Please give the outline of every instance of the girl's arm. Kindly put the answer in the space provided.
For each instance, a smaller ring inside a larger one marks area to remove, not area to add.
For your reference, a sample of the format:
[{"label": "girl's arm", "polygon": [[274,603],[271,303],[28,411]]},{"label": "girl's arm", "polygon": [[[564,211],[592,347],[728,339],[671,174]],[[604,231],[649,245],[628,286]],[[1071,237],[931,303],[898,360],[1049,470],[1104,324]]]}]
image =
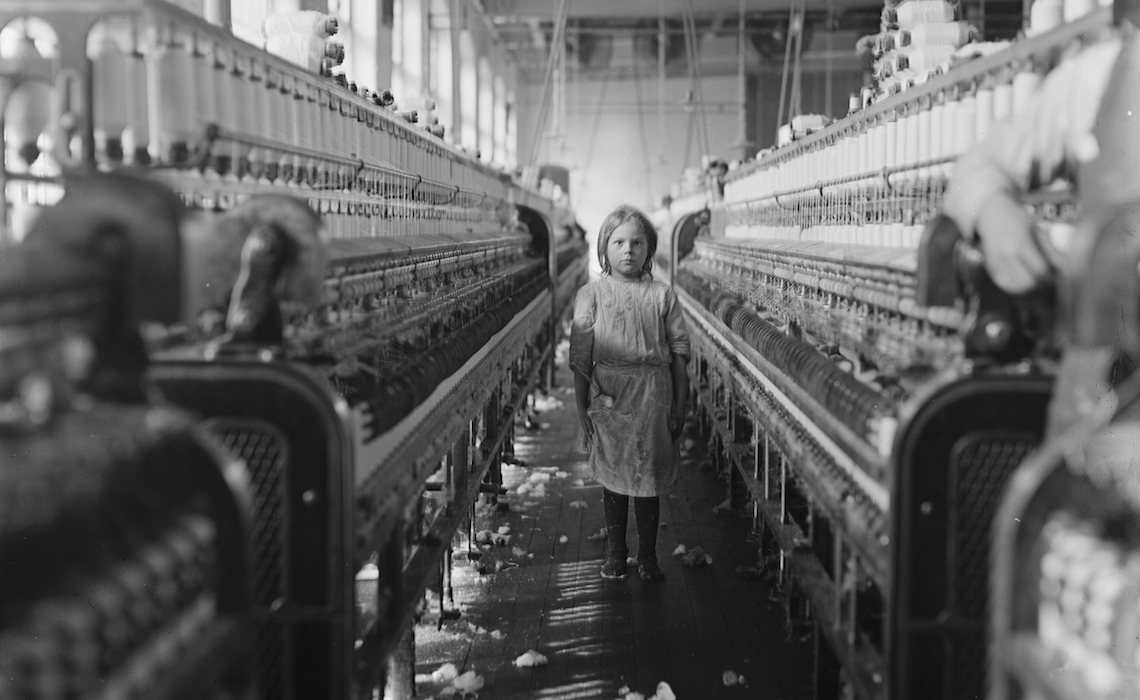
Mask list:
[{"label": "girl's arm", "polygon": [[584,433],[587,437],[592,437],[593,431],[593,424],[588,414],[589,404],[590,379],[584,374],[578,371],[574,371],[575,390],[577,405],[581,426]]},{"label": "girl's arm", "polygon": [[589,406],[590,377],[593,369],[593,359],[594,325],[596,313],[596,303],[592,288],[588,285],[580,288],[576,296],[573,322],[571,326],[569,364],[574,374],[576,401],[583,433],[588,437],[593,434],[593,425],[587,413]]},{"label": "girl's arm", "polygon": [[669,417],[671,437],[675,440],[679,438],[684,427],[687,411],[689,391],[689,379],[687,371],[687,358],[681,355],[674,354],[671,363],[671,370],[673,385],[673,399]]},{"label": "girl's arm", "polygon": [[665,331],[672,358],[670,366],[673,385],[673,399],[669,415],[669,430],[674,440],[679,437],[684,426],[687,408],[689,391],[689,379],[687,371],[687,365],[691,352],[689,337],[675,293],[670,288],[666,293]]}]

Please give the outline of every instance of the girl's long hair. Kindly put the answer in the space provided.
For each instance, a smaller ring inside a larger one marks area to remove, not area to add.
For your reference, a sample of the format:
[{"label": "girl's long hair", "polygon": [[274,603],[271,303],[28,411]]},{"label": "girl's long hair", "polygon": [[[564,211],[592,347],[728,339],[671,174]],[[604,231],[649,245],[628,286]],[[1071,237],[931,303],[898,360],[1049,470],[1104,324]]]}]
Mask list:
[{"label": "girl's long hair", "polygon": [[653,224],[645,214],[635,207],[628,205],[620,205],[607,215],[601,226],[597,241],[597,254],[602,273],[609,276],[612,271],[606,253],[609,241],[616,229],[626,223],[633,223],[646,236],[648,248],[646,260],[641,271],[641,275],[648,275],[652,279],[652,270],[658,243],[658,234]]}]

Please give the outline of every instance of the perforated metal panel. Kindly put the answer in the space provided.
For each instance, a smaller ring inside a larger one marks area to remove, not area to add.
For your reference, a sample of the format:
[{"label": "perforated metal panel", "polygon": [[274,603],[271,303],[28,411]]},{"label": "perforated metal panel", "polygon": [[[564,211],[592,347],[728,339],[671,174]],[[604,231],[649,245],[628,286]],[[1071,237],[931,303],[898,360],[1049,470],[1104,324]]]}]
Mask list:
[{"label": "perforated metal panel", "polygon": [[[951,589],[954,596],[953,608],[957,616],[970,620],[985,621],[988,611],[989,560],[993,517],[1008,479],[1034,444],[1025,439],[1008,438],[986,434],[970,434],[963,437],[955,447],[951,472],[954,483],[955,520],[953,535],[953,560]],[[987,659],[986,652],[987,645],[984,638],[974,643],[962,643],[955,646],[951,677],[956,685],[952,697],[964,699],[983,697]]]},{"label": "perforated metal panel", "polygon": [[206,422],[207,431],[233,455],[246,463],[253,494],[252,549],[253,553],[252,576],[256,630],[255,662],[259,677],[260,697],[266,700],[285,700],[292,697],[288,675],[291,653],[283,625],[277,613],[289,599],[287,566],[288,548],[288,452],[285,437],[271,425],[258,421],[217,419]]},{"label": "perforated metal panel", "polygon": [[1041,439],[1051,383],[1045,375],[970,374],[946,383],[923,404],[902,429],[892,457],[896,469],[892,503],[892,584],[888,610],[890,697],[932,700],[974,700],[985,697],[989,638],[988,601],[991,546],[997,507],[1015,470]]},{"label": "perforated metal panel", "polygon": [[993,517],[1004,487],[1013,471],[1021,463],[1033,444],[1024,439],[1005,439],[988,435],[978,437],[970,435],[963,438],[958,447],[953,472],[956,478],[955,498],[956,506],[954,589],[958,614],[973,619],[983,619],[986,615],[990,547]]}]

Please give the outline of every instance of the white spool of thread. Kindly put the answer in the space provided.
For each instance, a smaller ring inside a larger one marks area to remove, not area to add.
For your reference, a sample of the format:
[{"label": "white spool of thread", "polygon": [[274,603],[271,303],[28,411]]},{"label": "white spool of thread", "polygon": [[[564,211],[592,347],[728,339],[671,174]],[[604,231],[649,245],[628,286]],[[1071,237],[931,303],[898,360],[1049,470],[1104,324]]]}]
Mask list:
[{"label": "white spool of thread", "polygon": [[[282,113],[282,139],[284,144],[292,146],[298,145],[297,107],[295,106],[296,80],[294,76],[282,73],[278,87],[278,93],[277,100]],[[304,161],[299,157],[283,151],[278,159],[279,177],[283,178],[290,184],[295,184],[300,169]]]},{"label": "white spool of thread", "polygon": [[953,21],[954,8],[948,3],[941,0],[907,0],[896,8],[896,15],[899,28],[905,30],[911,30],[923,24],[934,23],[945,23]]},{"label": "white spool of thread", "polygon": [[131,25],[131,46],[124,56],[127,112],[127,124],[122,134],[125,159],[131,164],[142,165],[149,163],[149,121],[147,65],[143,48],[139,44],[140,29],[133,18]]},{"label": "white spool of thread", "polygon": [[[314,148],[321,154],[333,153],[332,135],[330,121],[331,117],[329,105],[330,99],[329,88],[320,85],[317,89],[316,107],[313,122],[315,129]],[[318,158],[315,162],[316,182],[318,186],[327,186],[331,181],[330,166],[328,162]]]},{"label": "white spool of thread", "polygon": [[1063,19],[1065,23],[1072,22],[1086,15],[1096,9],[1097,5],[1097,0],[1064,0],[1063,5]]},{"label": "white spool of thread", "polygon": [[970,37],[967,22],[932,22],[916,25],[909,33],[909,43],[917,47],[930,46],[947,46],[958,48],[968,43]]},{"label": "white spool of thread", "polygon": [[1007,73],[1000,77],[994,88],[993,118],[995,122],[999,122],[1005,119],[1011,115],[1013,111],[1013,88],[1011,76]]},{"label": "white spool of thread", "polygon": [[[929,143],[929,158],[938,159],[943,156],[944,113],[944,97],[942,93],[931,95]],[[934,170],[931,174],[937,174],[938,170]]]},{"label": "white spool of thread", "polygon": [[[911,131],[918,127],[918,121],[913,118],[916,116],[908,105],[898,110],[898,122],[897,141],[895,148],[895,158],[898,168],[906,168],[914,162],[913,154],[915,149],[911,140]],[[905,170],[894,175],[895,180],[901,182],[911,182],[916,174],[911,170]]]},{"label": "white spool of thread", "polygon": [[884,116],[884,156],[883,165],[887,168],[894,168],[898,163],[898,132],[897,115],[893,112]]},{"label": "white spool of thread", "polygon": [[390,157],[390,145],[388,139],[388,119],[387,115],[381,112],[375,126],[373,134],[373,154],[378,164],[388,164]]},{"label": "white spool of thread", "polygon": [[[931,149],[931,139],[932,109],[929,99],[924,98],[920,104],[917,120],[917,131],[916,135],[917,145],[916,157],[919,162],[927,162],[932,158]],[[931,174],[931,167],[924,166],[918,170],[918,176],[920,180],[928,180]]]},{"label": "white spool of thread", "polygon": [[916,73],[927,73],[936,69],[951,58],[955,52],[955,48],[951,46],[911,46],[903,50],[908,68]]},{"label": "white spool of thread", "polygon": [[[281,76],[280,72],[266,63],[261,67],[263,71],[259,94],[257,98],[263,119],[259,124],[263,134],[274,144],[283,144],[286,127],[285,116],[281,111],[279,83]],[[278,148],[267,148],[260,151],[263,164],[263,181],[275,181],[279,176],[278,168],[281,152]]]},{"label": "white spool of thread", "polygon": [[[955,149],[957,139],[956,130],[959,117],[958,113],[960,105],[956,90],[952,90],[944,94],[944,102],[942,108],[942,124],[939,156],[944,159],[953,158],[958,155]],[[942,165],[942,173],[944,177],[949,177],[952,165],[948,162]]]},{"label": "white spool of thread", "polygon": [[[265,129],[268,122],[268,91],[265,85],[265,65],[257,59],[250,59],[248,75],[250,95],[249,103],[250,115],[246,124],[250,129],[249,133],[258,133]],[[251,148],[247,154],[251,177],[258,181],[266,182],[265,163],[268,154],[262,148]]]},{"label": "white spool of thread", "polygon": [[150,96],[149,113],[152,161],[164,164],[186,160],[197,124],[196,120],[195,69],[190,36],[178,32],[172,27],[166,27],[160,34],[157,44],[148,58],[147,73],[147,85]]},{"label": "white spool of thread", "polygon": [[194,141],[201,141],[204,135],[202,125],[220,123],[216,99],[216,90],[215,81],[221,78],[215,66],[215,45],[206,35],[195,35],[192,42],[194,47],[192,55],[194,65],[196,108],[197,115]]},{"label": "white spool of thread", "polygon": [[1030,11],[1030,21],[1027,34],[1032,35],[1043,33],[1061,25],[1065,20],[1065,0],[1035,0]]},{"label": "white spool of thread", "polygon": [[[304,112],[304,81],[286,74],[284,97],[286,108],[286,120],[287,136],[289,143],[295,146],[308,148],[308,136]],[[302,156],[293,155],[288,158],[291,184],[299,185],[302,181],[302,175],[306,162]]]},{"label": "white spool of thread", "polygon": [[[231,57],[228,75],[231,85],[229,89],[233,102],[233,128],[238,132],[244,134],[253,133],[252,117],[253,85],[249,80],[250,62],[248,56],[243,56],[240,50],[235,49]],[[234,174],[242,179],[249,177],[249,147],[238,143],[231,143]]]},{"label": "white spool of thread", "polygon": [[266,50],[310,71],[319,72],[326,50],[326,41],[316,36],[298,33],[286,33],[282,34],[271,34],[267,37]]},{"label": "white spool of thread", "polygon": [[311,10],[303,11],[279,12],[271,14],[264,20],[262,28],[263,37],[289,33],[310,34],[322,38],[326,38],[338,32],[338,22],[335,16]]},{"label": "white spool of thread", "polygon": [[913,103],[908,107],[905,123],[905,135],[904,139],[905,149],[903,164],[911,168],[905,172],[907,180],[912,181],[919,177],[920,172],[912,167],[922,159],[919,154],[920,148],[920,121],[926,110],[920,110],[918,103]]},{"label": "white spool of thread", "polygon": [[1033,70],[1033,65],[1027,63],[1020,67],[1019,72],[1014,76],[1012,84],[1012,113],[1017,114],[1023,111],[1036,91],[1041,81],[1041,76]]},{"label": "white spool of thread", "polygon": [[40,53],[31,37],[22,30],[10,50],[5,52],[5,57],[16,74],[30,79],[22,81],[9,95],[6,107],[4,130],[5,149],[9,153],[7,166],[27,169],[38,160],[41,154],[39,144],[51,118],[52,89],[50,83],[52,76],[51,60]]},{"label": "white spool of thread", "polygon": [[[851,177],[855,175],[859,172],[860,145],[859,138],[859,133],[855,128],[851,128],[847,133],[845,138],[847,153],[847,169],[845,173],[845,177]],[[853,185],[849,182],[844,189],[852,189]]]},{"label": "white spool of thread", "polygon": [[110,164],[122,161],[124,156],[122,145],[123,132],[129,124],[128,71],[119,33],[119,27],[113,27],[108,20],[98,26],[101,30],[100,36],[95,38],[96,54],[92,62],[93,97],[92,114],[96,156],[102,163]]},{"label": "white spool of thread", "polygon": [[958,104],[958,113],[954,129],[955,136],[953,152],[949,155],[959,156],[972,147],[976,140],[977,112],[975,96],[972,91],[960,97]]},{"label": "white spool of thread", "polygon": [[[215,73],[213,82],[215,107],[217,116],[217,124],[224,130],[232,133],[238,129],[236,112],[237,100],[234,91],[234,82],[232,76],[234,55],[232,48],[220,43],[215,49],[213,67]],[[214,167],[221,172],[224,178],[234,179],[238,153],[235,144],[228,139],[214,145],[211,155]]]},{"label": "white spool of thread", "polygon": [[[909,110],[904,107],[896,111],[896,135],[895,158],[896,162],[895,167],[906,167],[909,163],[907,159],[907,152],[908,148],[907,141],[910,114]],[[896,181],[906,182],[910,180],[913,174],[906,171],[902,171],[893,176]]]},{"label": "white spool of thread", "polygon": [[975,141],[983,141],[988,134],[994,119],[994,87],[992,78],[986,77],[975,95],[975,124],[974,137]]},{"label": "white spool of thread", "polygon": [[855,174],[861,174],[867,172],[870,168],[869,164],[870,142],[870,133],[866,122],[861,122],[858,126],[858,130],[856,138],[857,142],[857,150]]},{"label": "white spool of thread", "polygon": [[[320,90],[318,86],[306,81],[303,87],[305,93],[304,108],[306,113],[305,122],[308,134],[309,147],[315,150],[319,150],[321,146],[320,137],[320,111],[318,94]],[[315,159],[307,158],[304,166],[309,183],[312,184],[317,179],[317,163]]]}]

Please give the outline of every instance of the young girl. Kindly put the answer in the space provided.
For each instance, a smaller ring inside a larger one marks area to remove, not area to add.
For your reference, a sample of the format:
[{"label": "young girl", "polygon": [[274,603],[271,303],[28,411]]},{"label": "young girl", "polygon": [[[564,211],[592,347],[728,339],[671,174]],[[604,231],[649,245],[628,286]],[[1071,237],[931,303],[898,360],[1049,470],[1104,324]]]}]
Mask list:
[{"label": "young girl", "polygon": [[620,206],[606,217],[599,234],[597,252],[603,275],[578,291],[571,334],[570,365],[574,372],[577,402],[581,425],[580,441],[588,451],[588,462],[593,477],[604,486],[603,501],[609,548],[600,574],[606,579],[625,578],[627,554],[626,535],[629,497],[633,497],[637,524],[639,573],[642,580],[661,581],[665,578],[655,556],[659,517],[659,494],[672,488],[678,479],[677,439],[684,424],[688,386],[686,366],[690,353],[689,340],[675,294],[668,285],[652,280],[651,270],[657,243],[656,230],[645,215],[631,206]]}]

